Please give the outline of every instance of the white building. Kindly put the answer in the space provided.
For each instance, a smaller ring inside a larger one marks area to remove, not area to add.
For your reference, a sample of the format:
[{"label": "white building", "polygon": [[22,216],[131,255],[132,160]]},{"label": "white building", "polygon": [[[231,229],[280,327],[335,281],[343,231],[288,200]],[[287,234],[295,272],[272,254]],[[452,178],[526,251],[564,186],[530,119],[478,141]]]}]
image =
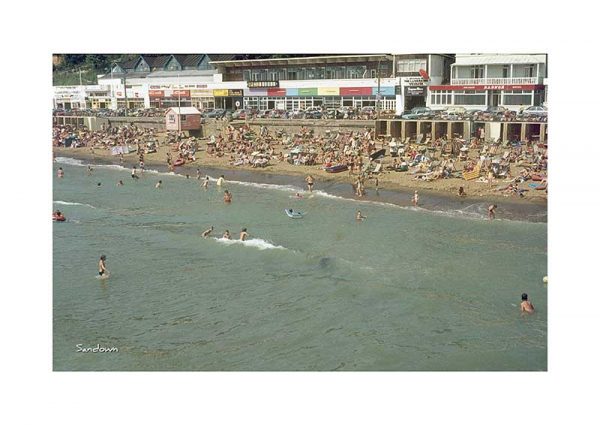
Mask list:
[{"label": "white building", "polygon": [[451,65],[451,79],[449,85],[430,85],[427,105],[433,109],[440,109],[452,106],[462,106],[468,109],[483,109],[494,106],[503,106],[509,109],[517,111],[525,107],[545,104],[545,87],[544,82],[547,77],[547,55],[543,54],[457,54],[455,63]]}]

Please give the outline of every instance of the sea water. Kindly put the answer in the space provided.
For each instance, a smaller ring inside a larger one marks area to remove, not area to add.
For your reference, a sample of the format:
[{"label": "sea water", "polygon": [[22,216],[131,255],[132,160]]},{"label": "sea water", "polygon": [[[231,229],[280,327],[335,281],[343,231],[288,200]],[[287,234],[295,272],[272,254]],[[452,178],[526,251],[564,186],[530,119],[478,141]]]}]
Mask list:
[{"label": "sea water", "polygon": [[[54,165],[54,209],[61,209],[68,221],[53,224],[53,364],[55,370],[196,370],[200,371],[271,370],[370,370],[393,371],[432,370],[547,370],[547,288],[542,281],[547,272],[547,223],[526,220],[486,220],[485,205],[467,202],[459,208],[432,210],[396,205],[370,197],[362,200],[347,199],[322,188],[309,195],[294,180],[274,184],[227,180],[226,186],[218,189],[213,179],[206,190],[196,178],[147,170],[139,180],[131,179],[129,170],[115,165],[95,165],[91,176],[84,161],[58,157]],[[518,306],[522,292],[527,292],[537,311],[531,316],[521,316]],[[98,280],[98,259],[106,254],[110,279]],[[245,242],[220,238],[227,228],[235,240],[244,226],[251,237]],[[286,207],[306,213],[303,219],[291,219],[283,212]],[[223,189],[233,192],[233,203],[223,203]],[[199,235],[212,225],[215,229],[207,239]],[[361,222],[354,220],[358,209],[368,218]],[[55,177],[59,165],[66,171],[63,179]],[[161,189],[154,188],[158,179],[163,181]]]}]

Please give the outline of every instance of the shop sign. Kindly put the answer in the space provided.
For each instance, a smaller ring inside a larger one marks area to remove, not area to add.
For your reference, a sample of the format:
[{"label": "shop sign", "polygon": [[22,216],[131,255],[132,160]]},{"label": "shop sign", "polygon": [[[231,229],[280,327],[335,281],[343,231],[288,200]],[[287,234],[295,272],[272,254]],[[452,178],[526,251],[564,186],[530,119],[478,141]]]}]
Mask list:
[{"label": "shop sign", "polygon": [[317,89],[317,93],[318,95],[331,96],[339,96],[339,88],[328,88],[322,87],[324,88],[319,88]]},{"label": "shop sign", "polygon": [[402,79],[404,87],[405,86],[425,86],[426,82],[424,78],[422,77],[403,77]]},{"label": "shop sign", "polygon": [[208,89],[191,89],[190,92],[191,97],[203,97],[212,96],[212,91]]},{"label": "shop sign", "polygon": [[410,96],[425,96],[425,92],[426,88],[424,87],[405,87],[405,96],[409,97]]},{"label": "shop sign", "polygon": [[214,89],[213,92],[213,96],[218,97],[224,97],[228,96],[228,92],[230,92],[226,89]]},{"label": "shop sign", "polygon": [[164,97],[164,92],[161,90],[149,90],[149,97],[152,98],[160,98]]},{"label": "shop sign", "polygon": [[279,81],[247,81],[247,87],[250,88],[270,88],[279,87]]},{"label": "shop sign", "polygon": [[172,96],[175,97],[189,97],[190,95],[190,91],[188,90],[173,90],[172,92]]},{"label": "shop sign", "polygon": [[317,88],[299,88],[298,91],[298,95],[301,96],[309,96],[318,95],[318,91]]},{"label": "shop sign", "polygon": [[489,90],[531,90],[544,89],[544,85],[442,85],[440,86],[430,86],[430,90],[476,90],[480,91]]},{"label": "shop sign", "polygon": [[231,96],[243,96],[243,89],[229,89],[228,91],[228,95]]}]

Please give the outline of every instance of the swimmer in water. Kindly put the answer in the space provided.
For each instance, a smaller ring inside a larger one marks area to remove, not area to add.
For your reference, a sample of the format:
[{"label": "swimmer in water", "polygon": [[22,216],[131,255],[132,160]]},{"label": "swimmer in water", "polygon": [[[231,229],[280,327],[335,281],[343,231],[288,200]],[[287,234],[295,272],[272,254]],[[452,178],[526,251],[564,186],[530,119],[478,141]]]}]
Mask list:
[{"label": "swimmer in water", "polygon": [[131,177],[134,179],[139,179],[139,176],[137,174],[137,170],[136,166],[133,166],[131,173]]},{"label": "swimmer in water", "polygon": [[240,239],[241,241],[245,241],[249,235],[246,228],[242,228],[240,235]]},{"label": "swimmer in water", "polygon": [[99,188],[101,186],[101,182],[98,182],[97,185]]},{"label": "swimmer in water", "polygon": [[202,187],[204,188],[208,188],[209,182],[209,176],[207,175],[204,180]]},{"label": "swimmer in water", "polygon": [[98,265],[99,272],[99,276],[102,277],[108,276],[108,271],[106,268],[106,257],[105,255],[101,255]]},{"label": "swimmer in water", "polygon": [[227,203],[231,203],[232,199],[232,194],[227,190],[225,190],[224,195],[224,202]]},{"label": "swimmer in water", "polygon": [[412,198],[412,202],[415,207],[418,206],[419,197],[418,192],[419,191],[415,191],[413,196]]},{"label": "swimmer in water", "polygon": [[224,175],[221,175],[218,179],[216,183],[219,187],[223,185],[224,183]]},{"label": "swimmer in water", "polygon": [[64,217],[61,211],[60,210],[56,210],[54,214],[57,219],[63,218]]},{"label": "swimmer in water", "polygon": [[296,198],[303,198],[303,196],[299,193],[297,192],[295,195]]},{"label": "swimmer in water", "polygon": [[186,179],[189,179],[190,178],[189,174],[186,174]]},{"label": "swimmer in water", "polygon": [[93,171],[93,167],[92,169],[91,165],[88,165],[87,169],[88,173],[88,176],[91,176]]},{"label": "swimmer in water", "polygon": [[362,215],[361,211],[359,210],[356,215],[356,220],[361,221],[367,218],[367,217]]},{"label": "swimmer in water", "polygon": [[202,234],[202,237],[205,238],[209,236],[210,234],[214,229],[214,228],[212,225],[210,228],[205,230]]},{"label": "swimmer in water", "polygon": [[64,176],[64,172],[62,168],[63,167],[59,167],[57,174],[57,175],[59,178],[63,178]]},{"label": "swimmer in water", "polygon": [[162,184],[162,180],[160,180],[156,183],[155,188],[157,189],[161,188]]},{"label": "swimmer in water", "polygon": [[493,204],[488,207],[488,218],[491,220],[495,218],[495,211],[497,207],[497,205]]},{"label": "swimmer in water", "polygon": [[522,300],[520,305],[520,309],[521,313],[526,313],[530,314],[534,312],[534,308],[533,304],[529,301],[528,300],[528,295],[527,293],[523,293],[521,298]]},{"label": "swimmer in water", "polygon": [[222,237],[225,239],[231,240],[231,236],[229,230],[225,230],[225,231]]},{"label": "swimmer in water", "polygon": [[123,186],[124,184],[122,180],[119,180],[117,184],[117,186]]}]

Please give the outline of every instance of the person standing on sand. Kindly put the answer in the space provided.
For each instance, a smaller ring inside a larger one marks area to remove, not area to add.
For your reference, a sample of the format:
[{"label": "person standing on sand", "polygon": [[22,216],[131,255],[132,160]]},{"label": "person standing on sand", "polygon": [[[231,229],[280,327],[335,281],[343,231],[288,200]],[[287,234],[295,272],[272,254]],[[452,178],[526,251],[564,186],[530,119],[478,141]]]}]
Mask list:
[{"label": "person standing on sand", "polygon": [[375,179],[375,190],[376,194],[378,194],[379,186],[379,181],[377,177]]},{"label": "person standing on sand", "polygon": [[463,186],[460,186],[458,192],[458,196],[462,197],[466,197],[466,193]]},{"label": "person standing on sand", "polygon": [[312,192],[312,190],[314,183],[314,177],[313,179],[312,175],[308,175],[305,179],[305,180],[307,183],[308,188],[309,192]]},{"label": "person standing on sand", "polygon": [[119,158],[121,166],[122,165],[124,161],[123,153],[121,153],[123,152],[119,153]]},{"label": "person standing on sand", "polygon": [[523,293],[521,298],[522,300],[520,305],[520,309],[521,313],[525,313],[530,314],[534,313],[534,308],[533,304],[529,301],[528,300],[528,295],[527,293]]},{"label": "person standing on sand", "polygon": [[414,194],[412,198],[412,202],[414,207],[418,206],[419,198],[418,191],[415,190]]},{"label": "person standing on sand", "polygon": [[245,241],[249,235],[246,228],[242,228],[240,235],[240,241]]},{"label": "person standing on sand", "polygon": [[488,218],[491,220],[495,218],[495,211],[497,207],[497,205],[493,204],[488,207]]}]

